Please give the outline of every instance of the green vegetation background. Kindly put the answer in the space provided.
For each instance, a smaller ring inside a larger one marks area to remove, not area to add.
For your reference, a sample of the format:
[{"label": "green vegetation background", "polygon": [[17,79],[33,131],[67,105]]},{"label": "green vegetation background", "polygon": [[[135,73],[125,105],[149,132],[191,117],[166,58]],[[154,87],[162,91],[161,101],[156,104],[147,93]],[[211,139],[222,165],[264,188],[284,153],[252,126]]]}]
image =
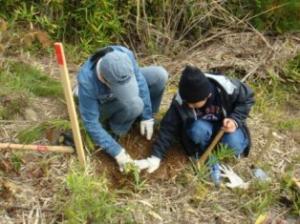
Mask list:
[{"label": "green vegetation background", "polygon": [[[145,45],[149,48],[160,49],[159,43],[155,42],[155,35],[148,31],[154,28],[157,32],[164,33],[171,33],[174,39],[183,39],[189,43],[194,39],[207,32],[216,25],[222,25],[221,19],[217,17],[194,23],[196,19],[207,14],[212,9],[213,5],[209,0],[205,1],[189,0],[182,1],[170,0],[152,0],[148,1],[112,0],[68,0],[1,0],[0,16],[16,28],[23,29],[28,29],[29,24],[34,24],[34,28],[45,31],[50,35],[53,40],[57,40],[80,46],[81,51],[90,51],[96,48],[101,47],[109,43],[132,42],[134,46]],[[265,31],[271,34],[300,31],[300,1],[296,0],[229,0],[223,2],[223,7],[234,15],[241,19],[245,19],[261,31]],[[163,42],[160,43],[163,47]]]}]

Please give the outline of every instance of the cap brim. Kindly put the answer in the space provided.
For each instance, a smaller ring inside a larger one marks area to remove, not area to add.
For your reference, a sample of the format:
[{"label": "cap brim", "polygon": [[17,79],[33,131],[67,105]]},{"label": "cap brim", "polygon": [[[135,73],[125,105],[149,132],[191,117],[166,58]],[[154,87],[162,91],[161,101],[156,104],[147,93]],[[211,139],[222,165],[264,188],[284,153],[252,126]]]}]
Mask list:
[{"label": "cap brim", "polygon": [[133,76],[126,82],[121,84],[117,83],[110,84],[111,91],[113,94],[119,101],[124,102],[129,101],[129,100],[139,96],[139,90],[136,78],[137,77]]}]

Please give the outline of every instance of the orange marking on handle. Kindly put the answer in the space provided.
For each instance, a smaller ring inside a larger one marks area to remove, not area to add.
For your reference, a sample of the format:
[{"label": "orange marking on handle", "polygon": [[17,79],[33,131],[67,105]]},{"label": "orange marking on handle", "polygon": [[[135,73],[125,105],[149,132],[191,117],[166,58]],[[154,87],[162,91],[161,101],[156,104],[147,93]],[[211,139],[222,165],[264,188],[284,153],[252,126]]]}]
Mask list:
[{"label": "orange marking on handle", "polygon": [[55,43],[54,46],[55,46],[55,50],[58,64],[61,65],[63,65],[65,63],[64,60],[63,55],[63,51],[62,44],[60,43]]},{"label": "orange marking on handle", "polygon": [[40,152],[47,152],[48,150],[47,146],[41,145],[37,145],[37,151]]}]

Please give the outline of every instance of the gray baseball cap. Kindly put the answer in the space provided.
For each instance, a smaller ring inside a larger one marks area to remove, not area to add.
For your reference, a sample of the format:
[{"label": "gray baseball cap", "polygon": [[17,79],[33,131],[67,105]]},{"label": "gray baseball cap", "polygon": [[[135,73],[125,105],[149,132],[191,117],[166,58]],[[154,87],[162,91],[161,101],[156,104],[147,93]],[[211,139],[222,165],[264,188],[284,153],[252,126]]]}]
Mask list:
[{"label": "gray baseball cap", "polygon": [[139,96],[139,91],[136,76],[135,77],[133,65],[128,55],[122,52],[114,50],[114,51],[107,53],[102,59],[100,63],[99,70],[101,76],[107,81],[110,88],[114,96],[120,101],[125,102],[129,100]]}]

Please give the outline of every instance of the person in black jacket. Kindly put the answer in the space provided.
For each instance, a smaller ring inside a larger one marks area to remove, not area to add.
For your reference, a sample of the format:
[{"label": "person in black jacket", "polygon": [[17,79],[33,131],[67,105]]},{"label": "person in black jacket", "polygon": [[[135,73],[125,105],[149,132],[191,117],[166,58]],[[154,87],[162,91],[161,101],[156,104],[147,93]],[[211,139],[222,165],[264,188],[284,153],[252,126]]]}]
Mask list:
[{"label": "person in black jacket", "polygon": [[196,67],[187,65],[183,71],[179,84],[179,91],[174,97],[168,110],[162,120],[158,137],[155,141],[153,146],[152,155],[145,159],[134,161],[140,170],[147,169],[147,172],[152,173],[158,168],[167,151],[177,138],[182,144],[184,149],[188,156],[199,158],[203,153],[217,131],[222,128],[226,131],[220,143],[227,145],[234,150],[236,157],[241,155],[248,156],[251,145],[250,134],[246,124],[246,118],[248,117],[250,110],[254,103],[254,93],[247,85],[236,79],[226,77],[222,75],[203,73]]}]

